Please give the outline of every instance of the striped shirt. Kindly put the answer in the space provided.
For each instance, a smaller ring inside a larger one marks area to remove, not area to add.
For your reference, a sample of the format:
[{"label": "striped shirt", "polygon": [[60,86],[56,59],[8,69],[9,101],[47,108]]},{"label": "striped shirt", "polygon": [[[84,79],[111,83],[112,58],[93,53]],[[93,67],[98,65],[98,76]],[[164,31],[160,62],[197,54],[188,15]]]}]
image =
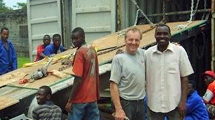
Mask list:
[{"label": "striped shirt", "polygon": [[45,104],[37,106],[33,111],[33,116],[32,114],[33,120],[61,120],[62,114],[62,112],[61,108],[56,105],[54,105],[51,101],[47,101]]}]

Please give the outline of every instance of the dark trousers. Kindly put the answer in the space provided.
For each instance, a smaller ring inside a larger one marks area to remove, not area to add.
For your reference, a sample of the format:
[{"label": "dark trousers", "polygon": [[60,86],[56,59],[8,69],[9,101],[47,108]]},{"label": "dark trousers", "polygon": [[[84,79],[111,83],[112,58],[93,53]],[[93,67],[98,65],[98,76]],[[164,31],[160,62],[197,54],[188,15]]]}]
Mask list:
[{"label": "dark trousers", "polygon": [[167,113],[154,112],[152,111],[148,108],[148,120],[166,120],[166,119],[165,118],[165,117],[168,118],[167,120],[177,120],[181,120],[179,114],[178,108],[175,109]]},{"label": "dark trousers", "polygon": [[120,98],[121,104],[124,111],[126,115],[129,119],[130,120],[145,120],[145,109],[146,107],[144,103],[144,99],[140,100],[126,100],[122,98]]}]

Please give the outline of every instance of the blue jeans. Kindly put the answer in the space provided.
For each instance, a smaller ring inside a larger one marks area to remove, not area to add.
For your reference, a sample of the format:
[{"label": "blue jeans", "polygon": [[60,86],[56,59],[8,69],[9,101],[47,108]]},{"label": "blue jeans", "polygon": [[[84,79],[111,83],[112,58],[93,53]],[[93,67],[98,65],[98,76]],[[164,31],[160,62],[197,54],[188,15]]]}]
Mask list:
[{"label": "blue jeans", "polygon": [[91,102],[93,103],[88,103],[76,104],[72,104],[72,110],[69,114],[68,116],[68,120],[99,120],[100,116],[98,107],[97,102]]},{"label": "blue jeans", "polygon": [[123,109],[126,115],[129,119],[130,120],[145,120],[145,106],[146,108],[144,101],[144,99],[140,100],[126,100],[122,98],[120,98],[120,101]]}]

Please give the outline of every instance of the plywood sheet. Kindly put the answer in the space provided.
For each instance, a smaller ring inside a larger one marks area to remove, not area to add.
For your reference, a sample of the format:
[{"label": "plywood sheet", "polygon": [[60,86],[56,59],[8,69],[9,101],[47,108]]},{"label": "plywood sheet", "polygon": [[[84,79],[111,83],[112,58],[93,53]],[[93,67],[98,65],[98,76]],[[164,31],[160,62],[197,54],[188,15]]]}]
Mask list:
[{"label": "plywood sheet", "polygon": [[[115,46],[120,46],[124,45],[124,38],[123,34],[122,36],[119,34],[123,32],[117,32],[119,33],[114,33],[96,40],[89,44],[91,44],[99,49],[102,49]],[[38,88],[43,85],[51,85],[61,81],[61,79],[51,75],[48,76],[42,79],[35,81],[35,82],[22,85],[19,85],[18,83],[11,80],[11,85],[22,87],[34,88]],[[142,47],[155,43],[154,34],[155,30],[154,29],[150,30],[152,26],[148,25],[139,25],[135,27],[139,28],[143,33],[142,40],[141,39],[140,47]],[[48,69],[48,71],[54,70],[58,70],[61,66],[62,67],[60,60],[61,56],[72,54],[77,50],[75,49],[70,49],[66,51],[55,56],[54,57],[55,64],[52,64]],[[46,64],[48,60],[43,60],[34,65],[30,67],[22,68],[16,70],[10,73],[7,74],[10,74],[16,72],[23,72],[30,75],[32,73],[37,70],[37,69],[42,67]],[[112,60],[113,56],[114,57],[117,50],[115,50],[98,56],[98,59],[100,64]],[[177,26],[175,25],[187,24],[187,22],[174,22],[172,23],[167,23],[170,27],[172,34],[174,34],[179,33],[187,29],[177,30],[172,29]],[[187,28],[188,29],[201,23],[205,21],[195,21],[190,24],[189,25]],[[72,72],[72,67],[69,68],[64,70],[66,73],[70,73],[71,70]],[[120,48],[124,50],[126,48],[124,47]]]},{"label": "plywood sheet", "polygon": [[3,86],[12,82],[15,82],[27,75],[26,73],[17,71],[18,72],[14,72],[10,74],[5,75],[0,77],[0,86]]},{"label": "plywood sheet", "polygon": [[0,110],[1,110],[8,107],[13,105],[19,103],[19,100],[7,97],[0,96],[0,102],[1,100],[0,105]]},{"label": "plywood sheet", "polygon": [[37,89],[42,86],[44,85],[51,86],[60,82],[63,80],[68,78],[68,76],[64,78],[60,78],[53,75],[48,75],[47,77],[37,80],[35,80],[35,81],[24,84],[19,84],[17,80],[17,82],[13,82],[7,85],[18,87],[28,88]]}]

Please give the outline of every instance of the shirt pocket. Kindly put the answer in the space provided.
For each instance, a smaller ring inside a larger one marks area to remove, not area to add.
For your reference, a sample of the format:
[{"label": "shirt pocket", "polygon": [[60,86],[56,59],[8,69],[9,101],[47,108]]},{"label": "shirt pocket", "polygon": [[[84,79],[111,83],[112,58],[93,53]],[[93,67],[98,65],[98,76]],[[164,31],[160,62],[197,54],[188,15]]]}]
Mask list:
[{"label": "shirt pocket", "polygon": [[176,62],[172,62],[174,63],[169,63],[168,67],[167,72],[171,74],[175,74],[179,72],[178,68],[180,68],[178,66],[180,65]]}]

